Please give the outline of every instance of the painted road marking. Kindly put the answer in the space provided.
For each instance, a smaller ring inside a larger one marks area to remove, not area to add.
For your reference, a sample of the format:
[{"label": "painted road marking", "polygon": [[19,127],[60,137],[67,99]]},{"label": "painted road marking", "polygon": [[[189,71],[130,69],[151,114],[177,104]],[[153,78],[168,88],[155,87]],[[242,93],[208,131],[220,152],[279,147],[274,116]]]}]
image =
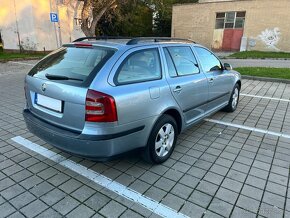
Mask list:
[{"label": "painted road marking", "polygon": [[275,132],[267,130],[247,126],[236,124],[225,122],[218,120],[210,119],[206,119],[204,120],[210,122],[224,125],[238,128],[247,130],[261,133],[266,134],[272,135],[280,137],[282,137],[290,139],[290,135],[282,133],[283,132]]},{"label": "painted road marking", "polygon": [[32,64],[21,62],[8,61],[11,63],[18,64],[26,65],[33,66],[36,64]]},{"label": "painted road marking", "polygon": [[253,95],[249,94],[242,94],[242,93],[239,95],[244,96],[256,98],[259,98],[273,100],[282,101],[286,102],[290,102],[290,100],[286,99],[276,98],[264,96]]},{"label": "painted road marking", "polygon": [[85,177],[99,185],[100,185],[114,192],[119,195],[140,205],[146,208],[156,214],[163,217],[178,218],[187,218],[189,217],[177,211],[162,204],[157,201],[143,195],[135,191],[134,190],[98,173],[60,155],[43,147],[24,138],[20,136],[16,136],[18,137],[11,138],[11,140],[53,161],[58,164],[67,168]]}]

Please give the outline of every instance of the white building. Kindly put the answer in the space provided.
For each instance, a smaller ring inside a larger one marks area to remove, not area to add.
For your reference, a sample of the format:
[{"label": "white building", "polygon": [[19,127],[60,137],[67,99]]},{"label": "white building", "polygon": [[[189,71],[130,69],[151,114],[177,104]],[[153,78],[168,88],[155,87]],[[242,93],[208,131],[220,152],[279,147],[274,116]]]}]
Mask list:
[{"label": "white building", "polygon": [[[4,49],[11,50],[19,50],[20,45],[25,50],[33,50],[38,51],[49,50],[53,50],[60,46],[61,44],[70,42],[77,38],[84,36],[80,26],[80,16],[83,2],[75,0],[0,0],[0,32],[4,45]],[[59,22],[53,23],[50,19],[50,13],[52,12],[57,13],[59,18]]]}]

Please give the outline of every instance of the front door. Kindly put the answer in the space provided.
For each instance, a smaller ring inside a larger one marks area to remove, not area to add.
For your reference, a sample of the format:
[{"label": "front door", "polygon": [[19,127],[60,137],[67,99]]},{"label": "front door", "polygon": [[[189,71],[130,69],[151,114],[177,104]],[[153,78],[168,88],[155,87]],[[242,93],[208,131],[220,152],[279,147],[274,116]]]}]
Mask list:
[{"label": "front door", "polygon": [[200,61],[200,63],[209,83],[208,97],[207,112],[211,113],[209,112],[216,110],[216,108],[220,107],[229,101],[230,94],[231,92],[230,87],[232,87],[232,80],[229,74],[224,71],[221,63],[219,59],[211,52],[205,48],[196,46],[195,50]]},{"label": "front door", "polygon": [[169,75],[167,79],[173,96],[182,110],[185,118],[186,123],[191,123],[195,121],[204,116],[208,95],[208,84],[207,79],[203,72],[199,68],[197,61],[194,55],[190,46],[167,46],[163,48],[165,56]]}]

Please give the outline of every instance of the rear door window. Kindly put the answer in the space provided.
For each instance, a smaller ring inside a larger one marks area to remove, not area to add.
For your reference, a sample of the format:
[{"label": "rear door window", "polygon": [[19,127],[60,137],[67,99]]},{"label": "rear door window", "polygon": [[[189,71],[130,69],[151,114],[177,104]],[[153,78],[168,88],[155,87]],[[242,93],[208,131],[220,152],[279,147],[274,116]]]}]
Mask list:
[{"label": "rear door window", "polygon": [[164,48],[164,50],[169,70],[169,73],[171,77],[173,77],[177,75],[180,76],[190,75],[197,74],[199,73],[199,69],[197,61],[190,47],[186,46],[171,46],[173,47],[168,47]]},{"label": "rear door window", "polygon": [[152,49],[147,49],[136,51],[130,54],[122,63],[118,69],[115,77],[114,82],[119,85],[132,83],[136,83],[141,82],[154,80],[161,79],[161,69],[160,58],[159,53],[157,47]]},{"label": "rear door window", "polygon": [[114,54],[116,50],[114,49],[102,47],[81,48],[75,47],[62,47],[49,55],[44,59],[37,64],[29,73],[30,76],[36,77],[44,79],[52,78],[60,81],[66,83],[66,82],[83,83],[89,78],[93,71],[98,72],[104,65],[110,57]]}]

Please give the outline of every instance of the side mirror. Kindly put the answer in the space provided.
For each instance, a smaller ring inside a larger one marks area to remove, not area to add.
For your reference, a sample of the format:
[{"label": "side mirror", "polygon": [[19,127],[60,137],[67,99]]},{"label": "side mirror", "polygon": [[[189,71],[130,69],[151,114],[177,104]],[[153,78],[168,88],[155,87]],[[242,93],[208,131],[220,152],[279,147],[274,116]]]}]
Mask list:
[{"label": "side mirror", "polygon": [[231,65],[228,63],[224,63],[224,69],[230,71],[233,69]]}]

